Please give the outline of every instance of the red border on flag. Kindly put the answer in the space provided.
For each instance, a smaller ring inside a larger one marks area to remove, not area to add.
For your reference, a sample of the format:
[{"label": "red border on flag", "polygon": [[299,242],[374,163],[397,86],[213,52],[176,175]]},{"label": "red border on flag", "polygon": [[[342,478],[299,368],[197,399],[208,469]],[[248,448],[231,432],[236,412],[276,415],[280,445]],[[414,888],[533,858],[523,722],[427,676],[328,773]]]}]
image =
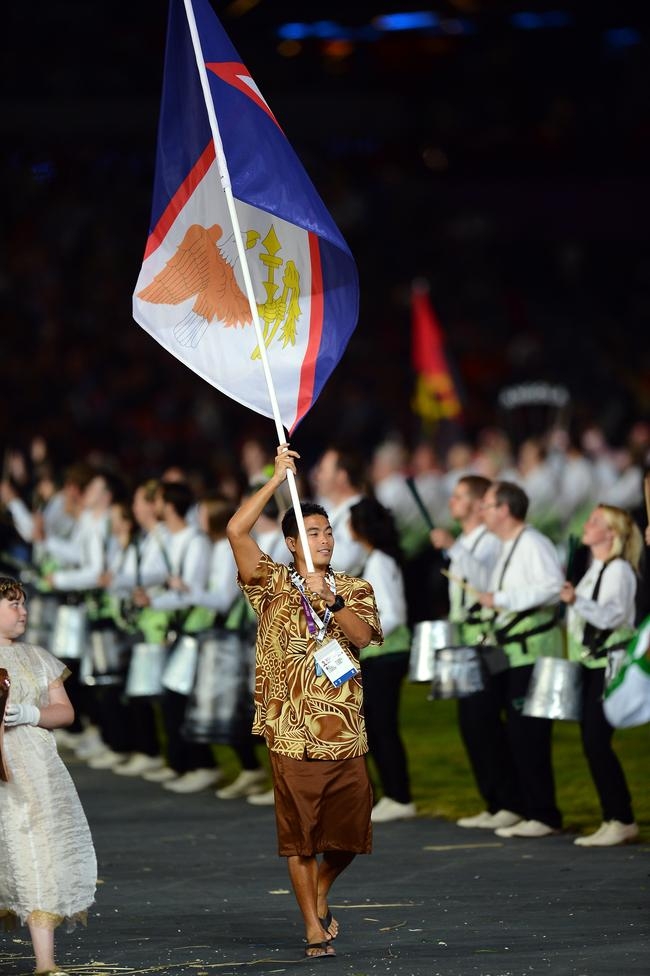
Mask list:
[{"label": "red border on flag", "polygon": [[297,425],[311,407],[314,397],[315,376],[319,350],[321,342],[323,327],[324,303],[321,260],[318,236],[309,231],[308,236],[310,253],[311,273],[311,307],[308,344],[301,368],[296,415],[291,431],[293,431]]},{"label": "red border on flag", "polygon": [[214,142],[211,138],[209,143],[190,171],[185,179],[180,185],[169,202],[157,224],[150,234],[148,238],[143,260],[147,259],[162,243],[175,220],[189,199],[204,177],[215,158]]}]

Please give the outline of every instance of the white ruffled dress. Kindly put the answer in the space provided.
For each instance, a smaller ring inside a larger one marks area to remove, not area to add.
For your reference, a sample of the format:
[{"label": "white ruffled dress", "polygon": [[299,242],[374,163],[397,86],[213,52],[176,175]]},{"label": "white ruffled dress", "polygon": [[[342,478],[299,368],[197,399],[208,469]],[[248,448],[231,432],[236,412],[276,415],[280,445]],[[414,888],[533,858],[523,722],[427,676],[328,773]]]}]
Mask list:
[{"label": "white ruffled dress", "polygon": [[[69,929],[78,921],[85,921],[87,910],[94,900],[97,875],[96,857],[88,824],[72,779],[58,754],[54,734],[48,730],[26,724],[4,729],[4,754],[11,778],[9,782],[0,782],[0,920],[7,928],[18,919],[23,924],[31,917],[37,924],[53,928],[64,921]],[[49,703],[49,688],[66,678],[66,666],[41,647],[15,643],[0,646],[0,667],[6,668],[11,680],[9,701],[44,706]]]}]

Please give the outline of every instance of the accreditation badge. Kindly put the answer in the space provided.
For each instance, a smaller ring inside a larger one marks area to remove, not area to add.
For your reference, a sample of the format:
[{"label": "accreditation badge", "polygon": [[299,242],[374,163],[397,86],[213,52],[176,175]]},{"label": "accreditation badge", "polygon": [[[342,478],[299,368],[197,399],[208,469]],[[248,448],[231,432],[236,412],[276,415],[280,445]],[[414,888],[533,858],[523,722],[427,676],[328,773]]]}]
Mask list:
[{"label": "accreditation badge", "polygon": [[339,687],[346,681],[358,674],[359,670],[352,659],[336,640],[331,640],[314,653],[317,669],[320,668],[335,687]]}]

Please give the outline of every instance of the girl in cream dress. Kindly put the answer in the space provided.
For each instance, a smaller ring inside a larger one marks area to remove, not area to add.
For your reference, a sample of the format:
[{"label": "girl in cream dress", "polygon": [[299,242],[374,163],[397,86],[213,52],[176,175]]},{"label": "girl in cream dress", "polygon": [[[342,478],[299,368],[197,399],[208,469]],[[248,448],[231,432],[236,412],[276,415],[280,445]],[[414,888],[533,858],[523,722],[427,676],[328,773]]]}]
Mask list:
[{"label": "girl in cream dress", "polygon": [[26,622],[25,594],[20,584],[11,578],[0,577],[0,668],[6,669],[11,683],[5,711],[2,750],[8,781],[0,780],[0,850],[2,854],[0,873],[0,921],[7,929],[18,923],[27,924],[33,943],[37,973],[62,976],[54,961],[54,929],[64,921],[69,929],[78,921],[85,921],[87,910],[94,900],[96,880],[96,859],[89,828],[72,780],[59,757],[52,730],[70,724],[75,714],[62,684],[67,674],[65,666],[42,648],[20,643]]}]

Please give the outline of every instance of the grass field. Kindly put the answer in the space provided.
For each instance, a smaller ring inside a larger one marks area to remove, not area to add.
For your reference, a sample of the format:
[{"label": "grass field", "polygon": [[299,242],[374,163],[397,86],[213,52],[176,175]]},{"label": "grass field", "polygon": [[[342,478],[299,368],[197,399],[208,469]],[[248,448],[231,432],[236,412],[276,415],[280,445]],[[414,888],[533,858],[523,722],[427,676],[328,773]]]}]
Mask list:
[{"label": "grass field", "polygon": [[[428,686],[405,683],[402,700],[402,730],[409,758],[414,799],[420,813],[452,819],[479,811],[484,807],[475,786],[458,730],[456,718],[457,701],[427,701]],[[553,754],[558,804],[564,815],[564,826],[568,829],[596,827],[601,821],[599,803],[581,748],[578,723],[572,722],[555,722]],[[650,840],[650,799],[648,762],[650,751],[650,725],[615,732],[614,744],[625,771],[632,796],[637,823],[641,827],[643,839]]]}]

